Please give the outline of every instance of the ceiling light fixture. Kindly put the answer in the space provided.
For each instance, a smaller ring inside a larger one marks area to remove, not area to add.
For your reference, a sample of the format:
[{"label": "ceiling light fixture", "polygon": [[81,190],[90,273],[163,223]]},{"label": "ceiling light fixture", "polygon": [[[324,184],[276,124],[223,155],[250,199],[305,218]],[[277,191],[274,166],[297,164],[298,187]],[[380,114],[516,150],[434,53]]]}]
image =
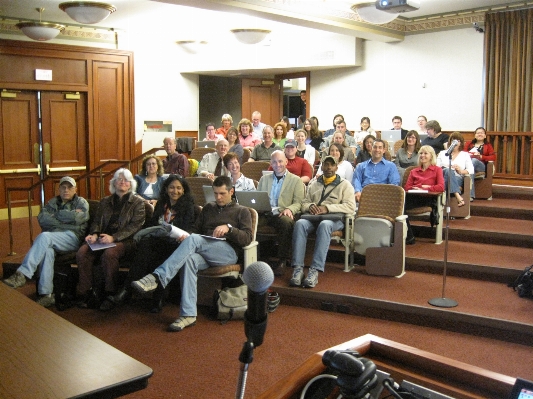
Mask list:
[{"label": "ceiling light fixture", "polygon": [[244,44],[255,44],[259,43],[264,40],[271,31],[263,29],[234,29],[230,31],[235,35],[235,36],[238,41]]},{"label": "ceiling light fixture", "polygon": [[98,23],[104,20],[112,13],[116,11],[116,7],[110,4],[92,1],[70,1],[59,4],[59,8],[70,16],[74,21],[84,24],[93,24]]},{"label": "ceiling light fixture", "polygon": [[388,23],[393,21],[398,15],[397,13],[393,13],[380,10],[376,8],[376,2],[364,2],[362,3],[351,5],[351,9],[356,13],[366,22],[379,25]]},{"label": "ceiling light fixture", "polygon": [[26,36],[34,40],[39,41],[47,41],[52,39],[56,37],[59,33],[65,29],[65,26],[59,24],[46,22],[42,22],[41,19],[44,8],[36,8],[40,15],[39,22],[21,22],[16,25]]}]

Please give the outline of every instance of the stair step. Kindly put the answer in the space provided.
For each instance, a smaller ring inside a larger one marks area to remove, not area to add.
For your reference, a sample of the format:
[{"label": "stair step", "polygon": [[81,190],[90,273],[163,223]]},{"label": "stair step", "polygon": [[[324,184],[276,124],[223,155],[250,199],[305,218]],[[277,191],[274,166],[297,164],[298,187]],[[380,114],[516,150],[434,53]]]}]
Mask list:
[{"label": "stair step", "polygon": [[493,200],[476,200],[471,203],[471,215],[512,219],[533,220],[533,199],[501,198],[493,198]]}]

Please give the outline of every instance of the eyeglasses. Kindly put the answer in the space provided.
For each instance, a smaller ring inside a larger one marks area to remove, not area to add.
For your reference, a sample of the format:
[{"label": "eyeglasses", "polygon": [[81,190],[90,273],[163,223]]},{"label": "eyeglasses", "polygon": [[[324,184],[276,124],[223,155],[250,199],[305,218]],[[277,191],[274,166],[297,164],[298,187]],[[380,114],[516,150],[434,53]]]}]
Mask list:
[{"label": "eyeglasses", "polygon": [[117,177],[116,182],[121,183],[129,183],[129,180],[128,180],[124,178],[118,178]]}]

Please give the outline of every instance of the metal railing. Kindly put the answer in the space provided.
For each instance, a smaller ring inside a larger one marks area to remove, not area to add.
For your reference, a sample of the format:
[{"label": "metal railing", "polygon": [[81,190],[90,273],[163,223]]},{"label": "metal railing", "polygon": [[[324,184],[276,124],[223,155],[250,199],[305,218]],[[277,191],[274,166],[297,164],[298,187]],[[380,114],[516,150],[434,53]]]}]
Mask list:
[{"label": "metal railing", "polygon": [[[95,168],[77,178],[78,183],[84,181],[86,185],[86,189],[88,198],[93,198],[92,192],[98,193],[97,198],[99,200],[105,196],[105,180],[117,170],[121,168],[127,168],[135,175],[140,169],[139,164],[146,155],[150,154],[154,154],[158,151],[165,149],[161,147],[157,147],[145,152],[131,160],[108,160]],[[11,193],[15,191],[20,191],[27,192],[27,204],[30,240],[30,245],[33,245],[33,226],[32,221],[33,213],[32,209],[33,191],[54,177],[48,175],[46,178],[38,181],[29,187],[15,187],[7,189],[8,215],[8,225],[10,241],[10,247],[9,256],[15,255],[13,248],[13,237],[12,208]],[[92,180],[96,180],[93,187]],[[131,169],[133,164],[134,170]]]}]

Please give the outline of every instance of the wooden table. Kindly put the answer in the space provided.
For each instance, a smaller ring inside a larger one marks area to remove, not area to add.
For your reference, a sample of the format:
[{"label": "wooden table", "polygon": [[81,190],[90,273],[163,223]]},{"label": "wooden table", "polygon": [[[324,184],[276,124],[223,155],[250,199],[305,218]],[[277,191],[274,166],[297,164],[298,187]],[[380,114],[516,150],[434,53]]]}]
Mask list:
[{"label": "wooden table", "polygon": [[146,387],[153,370],[145,365],[118,350],[39,305],[20,293],[0,282],[0,398],[7,398],[114,398]]}]

